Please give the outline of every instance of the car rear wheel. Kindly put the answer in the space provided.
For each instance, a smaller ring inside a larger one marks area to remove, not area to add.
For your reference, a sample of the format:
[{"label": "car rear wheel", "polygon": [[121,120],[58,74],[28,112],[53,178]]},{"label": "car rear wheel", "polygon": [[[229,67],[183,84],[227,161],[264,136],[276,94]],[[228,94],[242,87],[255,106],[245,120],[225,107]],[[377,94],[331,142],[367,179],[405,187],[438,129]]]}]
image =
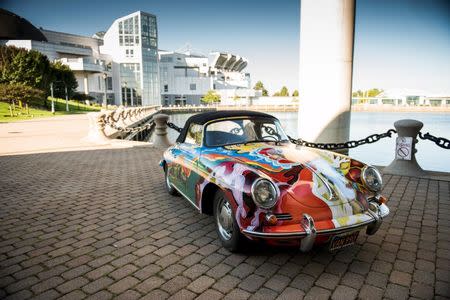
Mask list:
[{"label": "car rear wheel", "polygon": [[167,191],[169,194],[174,196],[178,195],[178,193],[175,188],[174,188],[170,182],[168,174],[168,170],[166,166],[165,171],[165,187]]},{"label": "car rear wheel", "polygon": [[245,237],[240,233],[240,230],[235,218],[231,205],[229,201],[222,192],[216,192],[214,199],[214,218],[216,223],[216,227],[217,233],[224,247],[230,251],[235,252],[239,250],[242,246],[244,242]]}]

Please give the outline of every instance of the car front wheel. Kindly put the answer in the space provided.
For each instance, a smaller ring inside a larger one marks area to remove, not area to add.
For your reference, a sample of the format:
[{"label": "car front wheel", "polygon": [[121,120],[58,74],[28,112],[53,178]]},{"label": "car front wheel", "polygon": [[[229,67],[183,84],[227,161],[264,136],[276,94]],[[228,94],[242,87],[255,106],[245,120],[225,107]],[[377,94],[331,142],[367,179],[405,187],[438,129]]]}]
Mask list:
[{"label": "car front wheel", "polygon": [[214,216],[216,224],[216,229],[219,237],[224,247],[230,251],[235,252],[241,249],[243,243],[245,238],[240,232],[240,230],[235,218],[231,205],[228,199],[220,192],[216,192],[214,199]]}]

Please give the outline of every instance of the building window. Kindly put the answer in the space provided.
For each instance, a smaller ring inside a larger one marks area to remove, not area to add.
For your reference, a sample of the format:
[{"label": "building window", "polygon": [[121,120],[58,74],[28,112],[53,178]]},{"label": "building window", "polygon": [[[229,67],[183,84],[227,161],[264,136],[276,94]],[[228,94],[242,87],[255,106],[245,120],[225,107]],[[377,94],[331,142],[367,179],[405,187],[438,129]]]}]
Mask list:
[{"label": "building window", "polygon": [[112,77],[107,77],[107,89],[109,90],[113,90]]},{"label": "building window", "polygon": [[190,90],[196,90],[196,84],[190,84]]},{"label": "building window", "polygon": [[164,92],[168,92],[168,84],[165,84],[164,87]]},{"label": "building window", "polygon": [[138,16],[133,17],[119,22],[118,27],[119,25],[119,43],[122,47],[125,43],[125,46],[134,46],[135,44],[139,44],[139,20]]},{"label": "building window", "polygon": [[127,49],[125,50],[126,56],[127,57],[134,57],[134,50],[132,49]]}]

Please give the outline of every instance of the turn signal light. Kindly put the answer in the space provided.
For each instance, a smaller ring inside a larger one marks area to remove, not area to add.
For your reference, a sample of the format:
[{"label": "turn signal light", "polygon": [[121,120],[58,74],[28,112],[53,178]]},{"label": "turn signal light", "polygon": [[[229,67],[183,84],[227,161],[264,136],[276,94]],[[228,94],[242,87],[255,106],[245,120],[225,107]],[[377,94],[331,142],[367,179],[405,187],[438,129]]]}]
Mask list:
[{"label": "turn signal light", "polygon": [[277,221],[278,221],[276,216],[272,214],[268,214],[265,216],[266,222],[270,225],[276,225]]},{"label": "turn signal light", "polygon": [[387,202],[388,201],[386,197],[382,196],[379,196],[378,198],[378,202],[381,204],[383,204]]}]

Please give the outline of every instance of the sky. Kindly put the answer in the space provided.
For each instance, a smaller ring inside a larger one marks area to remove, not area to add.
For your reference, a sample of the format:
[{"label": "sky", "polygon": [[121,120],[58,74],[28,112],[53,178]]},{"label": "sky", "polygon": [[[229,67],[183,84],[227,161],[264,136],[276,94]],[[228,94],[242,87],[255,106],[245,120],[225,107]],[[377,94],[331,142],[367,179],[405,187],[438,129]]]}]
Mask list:
[{"label": "sky", "polygon": [[[284,85],[292,92],[295,88],[301,90],[298,83],[300,8],[300,0],[197,0],[193,1],[177,0],[128,0],[124,1],[90,0],[0,0],[0,7],[11,11],[27,19],[37,27],[58,31],[90,36],[98,31],[107,30],[114,19],[139,10],[155,14],[158,21],[159,49],[178,50],[189,44],[194,51],[206,54],[211,51],[227,51],[246,57],[249,63],[246,69],[251,75],[253,84],[260,79],[272,95]],[[353,90],[375,88],[385,89],[404,88],[426,91],[430,93],[450,94],[450,0],[356,0],[354,64],[353,69]]]}]

